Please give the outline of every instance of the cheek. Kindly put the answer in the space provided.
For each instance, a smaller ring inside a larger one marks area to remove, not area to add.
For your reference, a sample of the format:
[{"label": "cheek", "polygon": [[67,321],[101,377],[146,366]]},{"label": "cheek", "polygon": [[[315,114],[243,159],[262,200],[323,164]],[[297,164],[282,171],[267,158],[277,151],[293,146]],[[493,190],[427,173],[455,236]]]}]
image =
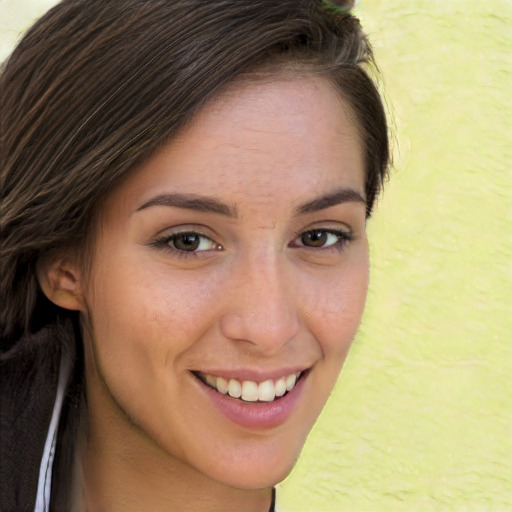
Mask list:
[{"label": "cheek", "polygon": [[116,263],[98,266],[94,278],[92,290],[87,299],[93,321],[97,350],[108,351],[123,358],[136,351],[139,357],[141,352],[160,356],[169,351],[177,353],[187,348],[207,326],[211,306],[214,302],[219,279],[214,272],[199,276],[173,271],[165,264],[148,264],[144,257],[136,254],[129,256],[121,255],[110,260]]},{"label": "cheek", "polygon": [[106,401],[104,386],[128,415],[145,430],[151,431],[158,438],[159,427],[153,423],[157,420],[151,412],[156,408],[161,409],[167,425],[171,423],[170,414],[162,404],[179,401],[175,391],[182,388],[187,359],[196,348],[205,333],[213,324],[211,308],[214,292],[218,286],[214,273],[208,276],[193,278],[185,272],[172,272],[166,265],[144,263],[142,258],[112,257],[116,264],[97,266],[92,291],[88,297],[93,330],[92,336],[83,338],[86,344],[86,367],[91,410],[95,406],[92,400],[97,399],[95,411],[102,410]]},{"label": "cheek", "polygon": [[317,339],[326,360],[331,360],[335,364],[342,364],[359,326],[365,305],[369,278],[369,266],[366,246],[355,253],[353,258],[335,272],[327,272],[323,279],[315,279],[314,285],[310,283],[309,289],[314,291],[305,295],[306,312],[305,316],[309,323],[309,329]]}]

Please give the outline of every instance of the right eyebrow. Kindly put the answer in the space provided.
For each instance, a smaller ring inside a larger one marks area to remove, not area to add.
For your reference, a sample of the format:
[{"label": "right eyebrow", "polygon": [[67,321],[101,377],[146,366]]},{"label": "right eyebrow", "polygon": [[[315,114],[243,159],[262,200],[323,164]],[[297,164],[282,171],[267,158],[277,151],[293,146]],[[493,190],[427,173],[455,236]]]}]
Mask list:
[{"label": "right eyebrow", "polygon": [[236,208],[230,206],[212,197],[193,194],[169,193],[164,193],[156,196],[150,199],[136,209],[137,212],[151,207],[158,206],[176,207],[203,212],[220,214],[229,217],[237,217],[237,213]]},{"label": "right eyebrow", "polygon": [[347,202],[358,202],[366,205],[366,201],[363,195],[357,191],[351,188],[341,188],[331,193],[326,195],[312,200],[303,204],[297,208],[297,214],[303,214],[310,213],[322,210],[335,205]]}]

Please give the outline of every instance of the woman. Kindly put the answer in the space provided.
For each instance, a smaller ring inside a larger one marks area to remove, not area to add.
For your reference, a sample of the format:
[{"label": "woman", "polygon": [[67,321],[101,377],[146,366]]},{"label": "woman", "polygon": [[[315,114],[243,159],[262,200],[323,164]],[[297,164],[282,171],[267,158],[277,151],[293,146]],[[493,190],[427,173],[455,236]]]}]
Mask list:
[{"label": "woman", "polygon": [[368,254],[365,227],[388,166],[387,126],[379,94],[364,69],[373,57],[356,18],[317,1],[181,0],[66,0],[50,11],[29,30],[5,66],[0,80],[2,180],[1,248],[2,422],[1,510],[95,510],[265,511],[273,509],[273,486],[289,473],[312,426],[333,387],[359,323],[364,306],[368,276]]}]

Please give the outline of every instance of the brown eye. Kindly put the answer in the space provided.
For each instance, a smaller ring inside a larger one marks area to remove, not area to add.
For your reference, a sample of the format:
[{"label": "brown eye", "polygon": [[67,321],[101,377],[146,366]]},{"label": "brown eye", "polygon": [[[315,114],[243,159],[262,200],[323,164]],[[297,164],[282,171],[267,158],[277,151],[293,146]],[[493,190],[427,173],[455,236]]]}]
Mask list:
[{"label": "brown eye", "polygon": [[164,247],[172,250],[176,253],[185,254],[190,254],[208,251],[220,250],[221,246],[217,244],[210,238],[202,234],[192,231],[190,232],[186,232],[176,233],[169,236],[165,236],[155,242],[155,245],[159,247]]},{"label": "brown eye", "polygon": [[181,257],[196,256],[203,252],[219,251],[223,249],[222,246],[207,236],[198,232],[192,231],[184,231],[167,235],[163,235],[149,244],[156,248],[165,250],[175,256]]},{"label": "brown eye", "polygon": [[352,235],[350,231],[339,230],[335,229],[312,229],[301,234],[292,244],[292,246],[299,247],[305,247],[313,249],[321,249],[336,248],[343,249],[352,239]]},{"label": "brown eye", "polygon": [[196,233],[183,233],[174,236],[172,242],[175,248],[182,251],[194,251],[198,249],[200,245],[201,241],[201,236]]},{"label": "brown eye", "polygon": [[320,230],[313,230],[302,234],[301,239],[302,245],[309,247],[323,247],[327,243],[329,235],[334,236],[326,231]]}]

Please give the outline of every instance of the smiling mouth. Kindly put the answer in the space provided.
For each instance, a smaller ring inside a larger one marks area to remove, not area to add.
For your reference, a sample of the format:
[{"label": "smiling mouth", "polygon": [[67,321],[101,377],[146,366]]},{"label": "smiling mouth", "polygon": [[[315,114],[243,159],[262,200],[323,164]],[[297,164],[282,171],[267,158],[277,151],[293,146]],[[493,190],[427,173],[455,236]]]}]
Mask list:
[{"label": "smiling mouth", "polygon": [[302,371],[283,376],[278,379],[269,379],[262,382],[258,382],[250,380],[240,380],[232,378],[227,378],[203,373],[194,370],[192,374],[204,384],[221,394],[226,395],[244,402],[261,403],[267,403],[275,401],[281,398],[294,389],[296,384],[307,372]]}]

